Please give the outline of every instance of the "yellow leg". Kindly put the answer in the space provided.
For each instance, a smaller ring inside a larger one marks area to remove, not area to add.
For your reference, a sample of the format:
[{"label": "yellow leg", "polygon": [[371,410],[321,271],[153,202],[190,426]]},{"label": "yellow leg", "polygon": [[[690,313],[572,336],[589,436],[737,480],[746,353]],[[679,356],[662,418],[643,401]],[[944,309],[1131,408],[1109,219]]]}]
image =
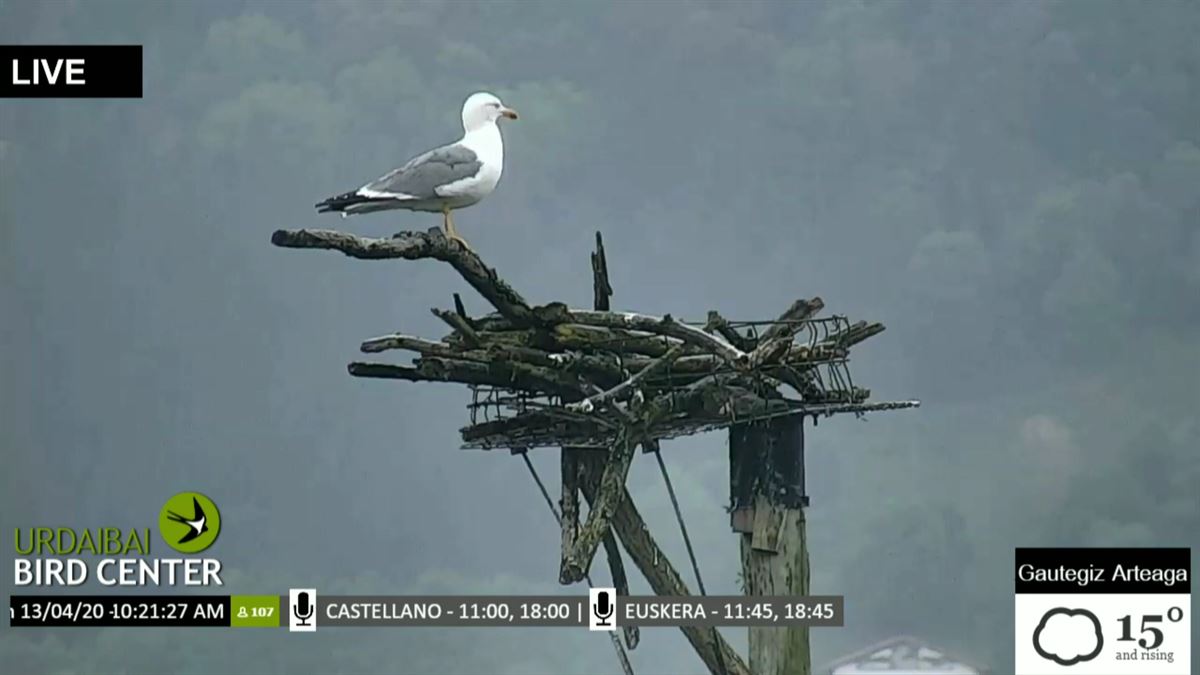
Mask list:
[{"label": "yellow leg", "polygon": [[448,239],[458,242],[467,250],[474,253],[473,249],[470,246],[458,233],[453,223],[451,210],[447,207],[443,207],[444,223],[444,230]]}]

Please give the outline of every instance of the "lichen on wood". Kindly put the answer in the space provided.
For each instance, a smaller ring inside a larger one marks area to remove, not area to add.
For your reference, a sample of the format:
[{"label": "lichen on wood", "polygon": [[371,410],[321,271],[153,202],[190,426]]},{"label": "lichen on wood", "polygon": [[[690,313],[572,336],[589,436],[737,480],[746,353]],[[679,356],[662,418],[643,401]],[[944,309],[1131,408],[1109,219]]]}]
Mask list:
[{"label": "lichen on wood", "polygon": [[[805,516],[802,508],[781,506],[760,495],[755,502],[756,522],[768,523],[776,530],[772,533],[740,534],[743,575],[746,595],[777,595],[802,596],[810,593],[810,571],[806,537]],[[754,675],[809,675],[811,671],[809,629],[805,626],[751,627],[749,634],[749,666]],[[773,551],[754,547],[755,536],[772,538]]]},{"label": "lichen on wood", "polygon": [[[451,331],[437,341],[397,332],[365,340],[359,348],[365,354],[414,353],[411,364],[352,362],[347,368],[352,377],[466,384],[473,392],[470,423],[460,430],[465,446],[487,448],[563,447],[560,582],[571,583],[584,578],[600,545],[604,546],[618,593],[629,594],[617,538],[658,595],[687,596],[687,587],[651,537],[624,484],[638,445],[656,447],[657,440],[757,421],[916,407],[917,401],[869,402],[870,390],[854,385],[847,366],[850,348],[883,331],[883,324],[817,316],[825,306],[821,298],[800,298],[771,321],[733,321],[712,310],[704,323],[683,321],[670,315],[612,311],[607,259],[599,233],[592,258],[593,310],[573,309],[561,301],[532,306],[475,253],[433,229],[426,232],[401,232],[389,238],[367,238],[330,230],[278,230],[271,243],[284,248],[336,250],[357,259],[430,259],[448,263],[496,311],[472,318],[456,292],[453,310],[431,310]],[[751,592],[805,594],[808,588],[808,566],[801,509],[773,502],[762,504],[755,520],[760,532],[743,536],[743,562]],[[680,628],[710,671],[716,675],[794,675],[807,673],[808,630],[795,628],[752,630],[750,669],[714,629]],[[637,644],[637,629],[624,627],[627,645]],[[591,507],[581,525],[580,493]]]}]

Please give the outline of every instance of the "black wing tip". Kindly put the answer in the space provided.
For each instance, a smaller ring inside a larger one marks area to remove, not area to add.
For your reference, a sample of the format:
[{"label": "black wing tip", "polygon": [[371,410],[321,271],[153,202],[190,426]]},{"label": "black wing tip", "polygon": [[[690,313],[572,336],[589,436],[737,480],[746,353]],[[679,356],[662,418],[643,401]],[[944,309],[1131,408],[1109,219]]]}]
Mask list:
[{"label": "black wing tip", "polygon": [[360,204],[400,201],[396,196],[364,196],[356,191],[336,195],[314,205],[318,213],[337,212],[348,214],[347,209]]},{"label": "black wing tip", "polygon": [[368,200],[355,192],[346,192],[341,194],[330,197],[314,205],[320,213],[342,211],[347,207]]}]

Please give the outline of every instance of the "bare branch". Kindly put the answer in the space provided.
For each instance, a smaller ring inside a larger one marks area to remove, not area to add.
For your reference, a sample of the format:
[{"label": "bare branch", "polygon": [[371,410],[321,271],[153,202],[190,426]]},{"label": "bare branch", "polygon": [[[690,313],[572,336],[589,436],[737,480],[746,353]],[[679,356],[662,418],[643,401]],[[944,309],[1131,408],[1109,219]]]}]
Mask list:
[{"label": "bare branch", "polygon": [[433,228],[426,232],[400,232],[390,238],[367,238],[332,230],[276,230],[272,236],[272,243],[277,246],[289,248],[337,250],[351,257],[368,260],[393,259],[434,259],[449,263],[465,280],[503,315],[520,324],[531,325],[535,320],[528,303],[492,269],[486,266],[476,253],[446,238],[440,229]]},{"label": "bare branch", "polygon": [[778,322],[770,326],[763,334],[754,350],[748,357],[748,368],[752,370],[759,368],[765,364],[779,361],[789,350],[796,334],[802,326],[801,322],[814,316],[825,305],[819,297],[811,300],[800,299],[796,301],[779,317]]},{"label": "bare branch", "polygon": [[397,334],[368,339],[360,345],[360,351],[367,353],[376,353],[388,350],[401,349],[415,351],[424,355],[452,358],[460,358],[463,353],[443,342],[436,342],[413,336]]},{"label": "bare branch", "polygon": [[455,306],[456,313],[464,319],[470,322],[470,318],[467,313],[461,297],[459,293],[456,292],[452,294]]},{"label": "bare branch", "polygon": [[834,336],[831,341],[835,340],[839,346],[846,347],[852,346],[884,331],[886,327],[881,323],[868,323],[861,320],[844,331]]},{"label": "bare branch", "polygon": [[[555,325],[552,334],[553,342],[564,349],[585,349],[589,350],[638,354],[657,358],[665,354],[675,342],[665,336],[636,334],[625,330],[608,328],[600,326],[573,323]],[[698,352],[699,350],[692,348],[685,352]]]},{"label": "bare branch", "polygon": [[580,530],[571,551],[563,557],[559,581],[574,582],[583,579],[604,534],[608,531],[613,513],[624,493],[625,483],[637,443],[627,425],[619,433],[610,451],[601,476],[598,489],[586,522]]},{"label": "bare branch", "polygon": [[560,583],[567,584],[572,583],[571,575],[567,569],[567,561],[575,547],[579,528],[579,503],[578,499],[580,471],[578,460],[581,451],[565,447],[561,451],[560,463],[561,471],[561,559],[559,577]]},{"label": "bare branch", "polygon": [[[390,350],[408,350],[427,356],[485,364],[518,362],[566,373],[578,372],[584,374],[597,385],[614,386],[626,376],[615,360],[596,356],[580,354],[555,354],[532,348],[505,344],[492,344],[477,348],[465,348],[452,344],[401,334],[393,334],[369,339],[360,345],[360,350],[365,353],[378,353]],[[450,319],[454,316],[446,312]]]},{"label": "bare branch", "polygon": [[660,317],[631,313],[619,313],[582,310],[570,310],[571,320],[575,323],[586,325],[641,331],[671,337],[714,354],[731,363],[740,364],[745,362],[747,355],[720,337],[709,334],[698,328],[677,321],[669,315]]},{"label": "bare branch", "polygon": [[478,333],[470,323],[465,316],[436,308],[431,308],[432,313],[453,328],[466,344],[473,347],[477,347],[481,345],[481,339]]},{"label": "bare branch", "polygon": [[756,346],[755,340],[742,334],[732,327],[727,320],[715,311],[709,311],[705,328],[706,331],[715,331],[721,335],[732,345],[744,351],[752,351]]},{"label": "bare branch", "polygon": [[759,345],[784,335],[795,335],[799,328],[799,322],[809,319],[824,308],[824,301],[819,297],[815,297],[810,300],[798,299],[778,317],[777,322],[766,330],[759,340]]},{"label": "bare branch", "polygon": [[754,370],[759,368],[766,364],[778,362],[790,349],[794,335],[787,334],[761,341],[754,351],[750,353],[747,362],[747,369]]},{"label": "bare branch", "polygon": [[616,399],[629,388],[633,387],[643,380],[666,369],[679,358],[682,352],[682,347],[678,345],[673,347],[665,354],[623,382],[612,388],[576,403],[572,403],[566,406],[570,409],[583,412],[592,412],[598,407]]},{"label": "bare branch", "polygon": [[607,263],[601,234],[598,230],[595,236],[596,248],[595,252],[591,254],[591,262],[593,273],[594,299],[594,309],[600,311],[608,311],[610,307],[610,299],[614,292],[609,281]]},{"label": "bare branch", "polygon": [[417,382],[454,382],[471,385],[481,385],[497,387],[513,387],[533,392],[545,392],[560,395],[579,395],[581,388],[579,383],[568,380],[561,374],[531,366],[522,366],[518,364],[487,364],[438,358],[421,358],[412,366],[400,366],[389,364],[354,362],[348,365],[348,371],[353,377],[395,379]]},{"label": "bare branch", "polygon": [[[636,508],[627,489],[622,488],[611,519],[612,528],[635,564],[645,577],[656,594],[662,596],[682,597],[691,595],[686,584],[663,550],[657,545],[647,525]],[[682,631],[712,675],[751,675],[747,665],[718,632],[700,626],[680,626]],[[582,471],[581,490],[594,509],[597,501],[602,472],[602,456],[592,451],[580,457]]]}]

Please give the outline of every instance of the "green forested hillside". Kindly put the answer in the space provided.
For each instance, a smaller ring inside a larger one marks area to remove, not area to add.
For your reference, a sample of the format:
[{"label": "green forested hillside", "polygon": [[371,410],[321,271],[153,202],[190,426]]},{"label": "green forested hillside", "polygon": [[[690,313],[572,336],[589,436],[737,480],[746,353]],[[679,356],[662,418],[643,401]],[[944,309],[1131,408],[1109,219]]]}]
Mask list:
[{"label": "green forested hillside", "polygon": [[[393,331],[442,334],[428,307],[446,305],[461,281],[437,265],[366,263],[273,250],[268,235],[279,227],[345,227],[370,236],[437,225],[437,217],[406,214],[323,220],[311,207],[457,135],[460,102],[478,88],[493,90],[522,115],[505,129],[506,172],[495,195],[455,217],[460,231],[531,301],[589,301],[592,232],[604,230],[618,307],[701,319],[709,308],[735,318],[767,317],[798,295],[821,295],[832,311],[885,322],[889,331],[855,352],[855,376],[881,398],[921,398],[919,411],[824,422],[808,436],[813,591],[847,595],[848,627],[814,632],[817,662],[898,633],[923,635],[1002,671],[1012,668],[1012,547],[1046,545],[1200,545],[1200,8],[1194,2],[863,3],[260,2],[1,1],[0,43],[144,43],[145,99],[134,101],[6,101],[0,105],[0,445],[0,529],[90,521],[139,523],[179,489],[202,489],[220,504],[227,528],[219,543],[230,593],[276,593],[295,585],[362,593],[556,592],[557,531],[522,466],[505,455],[456,452],[467,394],[457,390],[355,381],[344,374],[361,338]],[[601,673],[616,669],[608,640],[577,632],[476,630],[346,631],[291,638],[286,634],[102,630],[2,632],[0,671],[31,673]],[[728,491],[724,440],[719,434],[665,444],[711,592],[736,592],[737,546],[723,511]],[[697,673],[700,665],[676,630],[649,630],[633,656],[637,673]],[[666,548],[685,559],[656,473],[636,463],[630,484]],[[559,460],[547,452],[535,460],[551,476]]]}]

